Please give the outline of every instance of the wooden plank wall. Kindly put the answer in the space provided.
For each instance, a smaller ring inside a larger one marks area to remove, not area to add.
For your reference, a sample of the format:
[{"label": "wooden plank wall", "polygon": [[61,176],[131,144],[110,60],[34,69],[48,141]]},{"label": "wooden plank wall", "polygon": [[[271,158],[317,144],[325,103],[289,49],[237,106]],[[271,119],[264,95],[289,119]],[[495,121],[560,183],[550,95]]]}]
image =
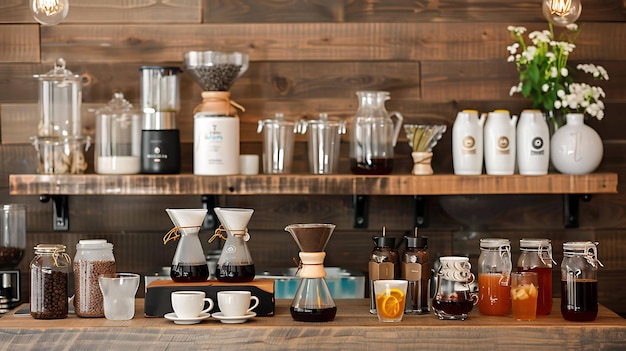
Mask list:
[{"label": "wooden plank wall", "polygon": [[[242,153],[258,153],[261,138],[256,132],[256,122],[282,111],[288,118],[313,118],[323,111],[337,118],[349,118],[357,109],[355,90],[387,90],[392,94],[387,109],[400,111],[409,122],[441,122],[451,126],[457,111],[466,107],[487,111],[504,107],[518,114],[530,102],[507,94],[517,78],[513,64],[507,62],[508,25],[523,25],[531,29],[546,29],[539,0],[429,1],[392,0],[386,1],[280,0],[161,0],[113,1],[70,0],[70,13],[62,24],[50,27],[38,26],[28,12],[28,0],[0,2],[0,201],[28,204],[28,251],[19,268],[27,275],[32,245],[45,242],[66,243],[72,256],[77,239],[101,237],[114,241],[119,270],[141,272],[170,264],[174,246],[162,247],[161,236],[172,226],[163,210],[168,207],[200,207],[200,196],[77,196],[70,198],[70,231],[63,233],[51,231],[51,206],[31,196],[8,196],[8,174],[36,172],[35,154],[28,138],[35,133],[38,84],[31,75],[49,71],[57,57],[64,57],[70,70],[81,76],[83,84],[83,121],[85,133],[93,133],[93,108],[106,104],[114,90],[121,90],[134,104],[139,102],[139,65],[162,64],[182,66],[183,53],[190,50],[238,50],[250,54],[250,67],[231,89],[233,99],[246,107],[242,117]],[[625,262],[626,195],[622,184],[617,195],[594,195],[590,202],[580,202],[580,229],[563,229],[561,196],[445,196],[428,198],[430,226],[420,231],[429,237],[432,255],[463,254],[477,259],[479,237],[498,236],[511,238],[516,253],[518,238],[543,236],[553,239],[556,260],[560,262],[562,241],[585,239],[600,241],[600,257],[605,265],[600,274],[600,301],[620,313],[626,313]],[[398,238],[413,229],[412,197],[371,197],[368,229],[353,229],[352,197],[330,196],[248,196],[219,198],[221,206],[251,207],[256,210],[249,227],[253,237],[249,244],[257,267],[289,266],[298,249],[282,228],[293,222],[332,222],[339,226],[329,245],[326,264],[365,270],[372,237],[384,225]],[[626,108],[626,3],[622,0],[586,0],[579,24],[585,25],[571,62],[592,62],[605,65],[612,78],[603,85],[607,93],[607,116],[603,122],[589,121],[605,141],[605,155],[599,170],[619,173],[620,179],[626,179],[623,112]],[[182,109],[178,119],[183,143],[185,172],[191,172],[192,109],[200,100],[200,89],[186,73],[181,80]],[[450,131],[435,149],[434,166],[437,173],[452,173]],[[409,148],[403,137],[396,149],[396,173],[410,172]],[[295,173],[306,173],[305,139],[301,135],[296,146]],[[206,241],[210,233],[202,232],[204,250],[213,248]],[[342,144],[342,158],[347,160],[347,143]],[[342,172],[349,172],[343,161]]]}]

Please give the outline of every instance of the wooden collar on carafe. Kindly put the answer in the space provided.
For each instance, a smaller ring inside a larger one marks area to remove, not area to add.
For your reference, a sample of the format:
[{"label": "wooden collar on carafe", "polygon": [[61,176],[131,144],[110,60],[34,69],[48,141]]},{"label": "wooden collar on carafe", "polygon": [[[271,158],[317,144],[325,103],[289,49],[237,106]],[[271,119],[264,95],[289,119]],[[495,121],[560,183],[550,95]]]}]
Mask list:
[{"label": "wooden collar on carafe", "polygon": [[222,114],[226,116],[233,116],[237,114],[237,109],[238,109],[245,113],[245,108],[234,101],[230,99],[230,91],[204,91],[201,93],[202,103],[195,108],[193,112],[194,114],[198,112],[214,112]]},{"label": "wooden collar on carafe", "polygon": [[303,278],[323,278],[327,275],[323,264],[326,254],[325,252],[299,252],[300,259],[299,276]]}]

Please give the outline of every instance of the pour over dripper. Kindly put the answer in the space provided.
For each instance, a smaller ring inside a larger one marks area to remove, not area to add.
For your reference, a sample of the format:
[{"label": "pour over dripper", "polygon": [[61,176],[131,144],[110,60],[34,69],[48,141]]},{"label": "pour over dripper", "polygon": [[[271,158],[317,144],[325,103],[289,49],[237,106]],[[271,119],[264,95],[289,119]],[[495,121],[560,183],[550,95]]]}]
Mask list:
[{"label": "pour over dripper", "polygon": [[324,250],[335,228],[335,224],[292,224],[285,228],[292,236],[302,251],[299,254],[301,261],[299,272],[301,280],[291,305],[290,310],[293,319],[298,321],[313,322],[319,322],[332,321],[335,317],[337,308],[325,280],[326,273],[323,266],[323,262],[326,255]]},{"label": "pour over dripper", "polygon": [[[221,224],[209,242],[218,237],[226,240],[217,264],[216,272],[216,276],[219,281],[228,282],[248,282],[253,280],[255,276],[255,270],[252,258],[246,244],[250,237],[247,228],[248,223],[254,211],[253,209],[230,208],[222,208],[216,207],[214,210]],[[222,235],[223,231],[227,234],[226,238]]]},{"label": "pour over dripper", "polygon": [[206,260],[198,234],[207,212],[207,209],[165,209],[169,216],[175,227],[166,234],[164,238],[164,244],[171,240],[179,240],[172,263],[170,276],[174,282],[197,282],[206,281],[209,276],[208,266]]},{"label": "pour over dripper", "polygon": [[238,78],[247,70],[249,62],[249,57],[246,53],[236,52],[228,53],[216,51],[189,51],[184,54],[184,61],[185,69],[205,91],[228,91],[236,79]]}]

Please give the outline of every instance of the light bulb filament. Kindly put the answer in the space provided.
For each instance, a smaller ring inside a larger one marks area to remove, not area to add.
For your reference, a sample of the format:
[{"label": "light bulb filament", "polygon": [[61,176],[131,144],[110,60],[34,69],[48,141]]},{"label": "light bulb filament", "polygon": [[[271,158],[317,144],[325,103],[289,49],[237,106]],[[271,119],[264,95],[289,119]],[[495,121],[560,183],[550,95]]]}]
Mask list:
[{"label": "light bulb filament", "polygon": [[552,0],[551,3],[550,8],[550,12],[557,15],[562,17],[566,15],[570,12],[572,5],[572,0]]},{"label": "light bulb filament", "polygon": [[37,0],[37,8],[41,11],[47,16],[55,15],[56,14],[62,11],[63,11],[63,3],[58,1],[59,0]]}]

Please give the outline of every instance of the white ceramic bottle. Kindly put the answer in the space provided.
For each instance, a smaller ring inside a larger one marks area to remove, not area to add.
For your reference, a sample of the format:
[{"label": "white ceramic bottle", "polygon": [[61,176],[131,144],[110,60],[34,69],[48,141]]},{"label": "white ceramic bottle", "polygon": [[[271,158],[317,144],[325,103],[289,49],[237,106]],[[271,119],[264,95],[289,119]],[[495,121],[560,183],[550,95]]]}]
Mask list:
[{"label": "white ceramic bottle", "polygon": [[517,155],[519,174],[524,175],[545,175],[548,173],[550,149],[550,139],[548,126],[540,110],[525,110],[521,113],[517,127]]},{"label": "white ceramic bottle", "polygon": [[513,175],[515,170],[516,148],[516,128],[517,116],[511,117],[508,110],[495,110],[488,114],[484,129],[484,152],[486,171],[488,175]]},{"label": "white ceramic bottle", "polygon": [[484,114],[479,118],[477,110],[463,110],[458,113],[452,128],[452,141],[453,163],[454,173],[458,175],[479,175],[482,173],[483,159],[483,130],[485,119]]}]

